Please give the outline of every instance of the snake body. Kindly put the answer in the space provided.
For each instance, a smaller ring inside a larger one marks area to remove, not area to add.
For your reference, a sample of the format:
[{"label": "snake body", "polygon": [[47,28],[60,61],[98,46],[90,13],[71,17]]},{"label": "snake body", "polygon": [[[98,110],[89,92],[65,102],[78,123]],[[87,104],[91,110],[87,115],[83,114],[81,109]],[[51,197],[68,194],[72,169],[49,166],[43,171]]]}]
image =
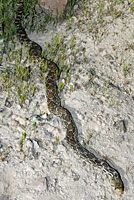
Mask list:
[{"label": "snake body", "polygon": [[16,13],[15,24],[17,28],[17,35],[21,44],[25,43],[29,48],[29,53],[33,60],[37,60],[37,62],[40,58],[44,64],[47,62],[47,69],[48,73],[45,80],[46,86],[46,92],[48,108],[50,112],[59,117],[62,121],[66,129],[66,138],[67,142],[79,156],[83,158],[90,163],[92,163],[96,166],[103,169],[103,171],[107,172],[111,177],[111,185],[114,189],[119,191],[122,194],[124,190],[124,185],[120,175],[118,171],[109,164],[106,160],[98,158],[98,157],[88,150],[82,146],[78,140],[78,132],[77,127],[70,112],[65,108],[61,106],[61,102],[58,93],[56,82],[57,79],[56,74],[57,69],[58,71],[58,66],[53,62],[42,56],[42,48],[36,43],[29,39],[29,38],[25,30],[22,25],[22,17],[24,10],[24,0],[20,0],[18,4],[18,7]]}]

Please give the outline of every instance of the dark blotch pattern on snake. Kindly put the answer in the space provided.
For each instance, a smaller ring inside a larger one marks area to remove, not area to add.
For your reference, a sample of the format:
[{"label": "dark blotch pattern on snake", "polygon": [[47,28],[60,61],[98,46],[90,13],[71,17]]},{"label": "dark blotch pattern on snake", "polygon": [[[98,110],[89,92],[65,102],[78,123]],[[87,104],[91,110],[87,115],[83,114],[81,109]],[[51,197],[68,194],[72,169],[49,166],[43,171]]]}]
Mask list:
[{"label": "dark blotch pattern on snake", "polygon": [[59,98],[57,89],[56,80],[56,71],[58,70],[58,66],[54,62],[50,61],[43,57],[42,56],[42,48],[36,43],[30,40],[25,30],[22,25],[22,15],[24,11],[24,4],[23,0],[20,0],[18,4],[18,8],[16,12],[16,15],[15,24],[17,28],[17,33],[19,40],[21,44],[25,43],[29,48],[29,53],[32,58],[37,61],[41,59],[44,64],[47,62],[48,69],[48,73],[46,77],[46,88],[47,102],[49,111],[55,115],[60,117],[67,131],[66,132],[66,138],[67,142],[79,156],[83,158],[90,163],[92,163],[100,168],[101,168],[111,176],[111,184],[113,188],[117,190],[122,194],[124,190],[124,186],[120,175],[118,171],[115,169],[106,161],[97,157],[92,153],[82,146],[78,140],[78,131],[76,125],[70,112],[65,108],[61,106],[60,98]]}]

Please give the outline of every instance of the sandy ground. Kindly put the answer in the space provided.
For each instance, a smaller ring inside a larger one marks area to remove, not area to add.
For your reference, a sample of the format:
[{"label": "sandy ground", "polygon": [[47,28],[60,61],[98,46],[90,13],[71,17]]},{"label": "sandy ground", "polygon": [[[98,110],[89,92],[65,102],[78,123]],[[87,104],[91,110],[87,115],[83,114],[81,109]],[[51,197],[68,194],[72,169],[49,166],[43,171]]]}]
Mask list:
[{"label": "sandy ground", "polygon": [[[71,80],[65,86],[61,94],[62,103],[72,114],[79,130],[79,139],[81,143],[85,144],[88,149],[93,149],[97,155],[106,159],[120,172],[125,188],[124,194],[121,195],[112,189],[108,177],[102,170],[95,167],[78,157],[68,146],[64,139],[66,132],[59,118],[53,116],[49,121],[44,85],[38,82],[36,83],[39,89],[31,100],[27,100],[22,107],[11,97],[5,105],[5,100],[8,95],[6,91],[1,91],[0,98],[0,196],[0,200],[82,200],[134,200],[134,139],[133,135],[134,131],[134,70],[133,62],[134,58],[134,23],[133,12],[131,8],[132,2],[126,1],[119,1],[115,7],[118,11],[115,18],[115,12],[107,14],[103,12],[104,18],[104,23],[99,21],[99,3],[102,1],[90,2],[86,5],[84,10],[78,10],[78,14],[72,17],[72,20],[68,20],[54,27],[48,26],[48,33],[34,33],[30,34],[30,38],[37,42],[45,49],[45,43],[56,37],[59,32],[59,37],[64,39],[66,46],[64,53],[66,54],[65,64],[68,64],[73,73],[70,73]],[[27,133],[23,143],[23,152],[20,151],[20,141],[23,133]],[[69,47],[71,39],[75,38],[73,50]],[[110,5],[109,1],[103,1],[105,10]],[[60,79],[63,83],[67,80],[64,72]]]}]

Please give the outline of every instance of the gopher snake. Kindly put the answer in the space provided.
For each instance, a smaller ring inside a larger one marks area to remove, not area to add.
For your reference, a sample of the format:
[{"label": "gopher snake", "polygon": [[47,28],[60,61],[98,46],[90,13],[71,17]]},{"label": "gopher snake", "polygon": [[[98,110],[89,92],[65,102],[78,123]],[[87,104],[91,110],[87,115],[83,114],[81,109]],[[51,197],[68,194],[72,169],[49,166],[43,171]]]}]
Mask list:
[{"label": "gopher snake", "polygon": [[33,60],[37,60],[37,62],[40,58],[44,64],[47,62],[48,69],[48,73],[46,77],[46,90],[47,102],[49,111],[55,115],[60,117],[67,131],[66,134],[66,138],[67,142],[79,156],[83,158],[90,163],[92,163],[100,168],[101,168],[111,176],[111,185],[114,189],[120,191],[118,192],[123,193],[124,189],[124,186],[120,175],[118,171],[115,169],[106,161],[97,157],[92,153],[82,146],[78,140],[78,131],[76,125],[70,112],[65,108],[61,106],[60,97],[59,99],[58,92],[56,82],[56,71],[58,70],[58,66],[53,62],[48,60],[42,56],[42,48],[36,43],[30,40],[25,30],[22,25],[22,15],[24,11],[24,4],[23,0],[20,0],[18,4],[18,8],[16,12],[16,15],[15,24],[17,28],[17,33],[19,40],[21,44],[25,43],[29,48],[29,53]]}]

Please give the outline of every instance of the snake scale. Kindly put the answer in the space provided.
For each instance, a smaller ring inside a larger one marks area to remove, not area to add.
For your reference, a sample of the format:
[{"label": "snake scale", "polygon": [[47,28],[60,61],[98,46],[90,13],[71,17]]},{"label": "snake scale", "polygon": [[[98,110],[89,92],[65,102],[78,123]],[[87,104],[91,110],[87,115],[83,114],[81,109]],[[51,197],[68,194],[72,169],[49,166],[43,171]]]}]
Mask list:
[{"label": "snake scale", "polygon": [[17,28],[17,35],[19,40],[21,44],[25,43],[27,47],[28,45],[30,57],[34,60],[38,61],[40,58],[44,64],[47,62],[47,69],[48,73],[45,80],[46,85],[46,89],[47,103],[49,111],[60,118],[62,121],[66,129],[66,138],[67,142],[79,156],[83,158],[90,163],[91,163],[100,168],[101,168],[111,176],[111,186],[116,190],[123,194],[124,189],[124,185],[120,175],[118,171],[109,164],[106,160],[98,158],[98,157],[88,150],[82,146],[78,140],[78,131],[76,125],[70,112],[65,108],[61,106],[61,102],[59,97],[58,95],[58,91],[56,83],[57,79],[56,72],[58,70],[58,66],[53,62],[42,56],[42,48],[36,43],[29,39],[29,38],[25,30],[22,25],[22,17],[24,10],[24,0],[20,0],[18,4],[18,7],[16,13],[15,24]]}]

